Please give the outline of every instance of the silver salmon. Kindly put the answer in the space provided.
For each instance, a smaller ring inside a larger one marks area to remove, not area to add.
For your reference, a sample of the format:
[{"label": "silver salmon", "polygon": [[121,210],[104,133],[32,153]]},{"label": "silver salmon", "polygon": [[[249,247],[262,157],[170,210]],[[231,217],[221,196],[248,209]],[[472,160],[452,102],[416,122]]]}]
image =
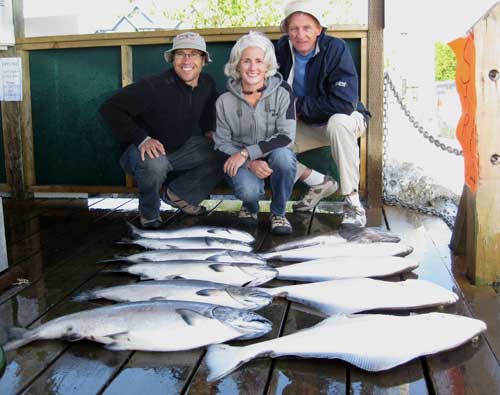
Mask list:
[{"label": "silver salmon", "polygon": [[359,315],[339,315],[330,317],[314,326],[289,335],[242,347],[234,347],[226,345],[214,345],[209,347],[205,359],[209,372],[207,381],[214,381],[222,378],[254,358],[268,357],[273,358],[288,356],[308,358],[341,359],[367,371],[381,371],[389,369],[421,356],[433,354],[457,347],[467,342],[487,329],[483,321],[462,316],[442,313],[429,313],[419,315],[397,316],[373,314]]},{"label": "silver salmon", "polygon": [[36,340],[63,339],[73,341],[85,339],[104,344],[105,349],[113,350],[174,351],[187,350],[236,339],[252,339],[261,336],[271,331],[272,323],[254,312],[209,304],[177,301],[149,301],[145,302],[126,303],[107,306],[63,316],[47,322],[33,329],[11,328],[10,335],[14,338],[4,346],[6,350],[15,349]]},{"label": "silver salmon", "polygon": [[117,262],[126,262],[133,263],[159,261],[203,260],[215,262],[231,262],[246,263],[265,264],[266,260],[259,255],[249,252],[228,250],[224,249],[168,249],[166,250],[155,250],[142,252],[126,256],[116,256],[110,259],[100,261],[100,263]]},{"label": "silver salmon", "polygon": [[210,281],[237,286],[253,287],[267,282],[275,278],[277,274],[276,269],[266,265],[259,265],[240,263],[215,263],[207,264],[206,262],[196,263],[174,262],[145,262],[126,266],[118,269],[106,270],[103,272],[123,272],[138,276],[143,280],[155,280],[184,279]]},{"label": "silver salmon", "polygon": [[252,243],[256,240],[250,233],[236,229],[222,227],[208,226],[197,226],[181,228],[177,229],[145,230],[136,227],[129,222],[127,223],[132,234],[142,238],[166,239],[175,238],[207,237],[216,237],[248,243]]},{"label": "silver salmon", "polygon": [[140,239],[125,239],[117,242],[117,244],[129,244],[138,245],[144,248],[152,250],[179,249],[223,249],[248,252],[253,251],[253,247],[249,244],[233,240],[210,237],[195,237],[193,238],[165,239],[139,238]]},{"label": "silver salmon", "polygon": [[236,308],[252,310],[257,310],[266,306],[272,302],[272,296],[265,292],[260,291],[256,289],[233,286],[225,284],[199,280],[190,280],[176,279],[174,280],[152,281],[142,281],[137,283],[97,289],[86,291],[74,297],[73,301],[86,301],[94,299],[106,299],[121,302],[129,302],[153,300],[178,300],[213,304]]}]

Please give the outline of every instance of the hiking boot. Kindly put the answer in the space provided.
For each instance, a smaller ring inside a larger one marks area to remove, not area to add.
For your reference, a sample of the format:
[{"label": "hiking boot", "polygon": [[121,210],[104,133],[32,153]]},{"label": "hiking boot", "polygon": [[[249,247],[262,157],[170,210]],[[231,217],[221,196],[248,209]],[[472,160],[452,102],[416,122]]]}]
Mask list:
[{"label": "hiking boot", "polygon": [[366,218],[366,214],[365,210],[362,205],[355,205],[346,198],[343,206],[344,216],[341,224],[350,224],[355,225],[361,227],[365,227],[367,222]]},{"label": "hiking boot", "polygon": [[159,229],[163,224],[161,217],[149,220],[144,217],[141,214],[140,218],[140,222],[141,228],[146,229]]},{"label": "hiking boot", "polygon": [[288,220],[283,214],[283,216],[279,215],[271,214],[271,233],[278,235],[287,235],[291,234],[293,230],[292,226]]},{"label": "hiking boot", "polygon": [[258,223],[258,213],[253,213],[249,211],[246,207],[242,206],[238,214],[238,221],[241,225],[255,227]]},{"label": "hiking boot", "polygon": [[338,184],[333,178],[329,176],[325,176],[323,183],[310,187],[305,196],[299,201],[292,205],[293,211],[309,211],[316,207],[321,200],[322,199],[331,195],[336,192],[338,188]]},{"label": "hiking boot", "polygon": [[174,207],[180,209],[184,213],[188,215],[198,216],[206,213],[206,208],[200,205],[196,206],[190,204],[172,192],[172,191],[165,187],[162,187],[160,194],[161,199],[166,203]]}]

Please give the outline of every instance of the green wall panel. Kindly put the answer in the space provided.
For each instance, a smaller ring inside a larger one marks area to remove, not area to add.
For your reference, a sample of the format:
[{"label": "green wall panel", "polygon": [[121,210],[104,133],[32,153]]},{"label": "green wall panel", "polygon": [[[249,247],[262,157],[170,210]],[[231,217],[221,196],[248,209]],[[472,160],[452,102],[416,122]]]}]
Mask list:
[{"label": "green wall panel", "polygon": [[[171,48],[170,43],[165,45],[133,46],[133,63],[134,81],[137,81],[145,76],[159,72],[172,66],[164,61],[163,53]],[[224,93],[227,79],[224,74],[223,69],[229,58],[229,54],[234,42],[227,42],[225,43],[208,43],[207,47],[213,62],[204,67],[204,71],[212,75],[216,82],[218,91]],[[359,76],[360,74],[360,46],[361,44],[359,39],[348,39],[346,42],[352,54],[357,70]]]},{"label": "green wall panel", "polygon": [[5,160],[4,151],[3,138],[2,119],[2,115],[0,110],[0,183],[7,183],[6,174]]},{"label": "green wall panel", "polygon": [[70,184],[85,185],[124,185],[124,175],[118,164],[119,146],[104,123],[97,111],[101,103],[121,86],[120,47],[108,47],[106,48],[90,48],[31,51],[30,56],[31,87],[36,178],[38,185],[66,185]]}]

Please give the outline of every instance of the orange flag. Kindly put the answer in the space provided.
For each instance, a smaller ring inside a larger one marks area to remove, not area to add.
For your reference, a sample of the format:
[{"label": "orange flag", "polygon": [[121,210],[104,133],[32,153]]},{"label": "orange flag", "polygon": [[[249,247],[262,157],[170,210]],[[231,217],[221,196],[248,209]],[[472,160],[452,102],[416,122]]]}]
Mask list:
[{"label": "orange flag", "polygon": [[457,126],[456,135],[462,147],[464,157],[465,173],[465,183],[474,194],[477,190],[478,178],[478,162],[476,121],[475,119],[477,104],[475,81],[475,49],[473,32],[464,37],[455,40],[447,44],[454,50],[457,59],[456,76],[456,87],[459,94],[462,109],[462,113]]}]

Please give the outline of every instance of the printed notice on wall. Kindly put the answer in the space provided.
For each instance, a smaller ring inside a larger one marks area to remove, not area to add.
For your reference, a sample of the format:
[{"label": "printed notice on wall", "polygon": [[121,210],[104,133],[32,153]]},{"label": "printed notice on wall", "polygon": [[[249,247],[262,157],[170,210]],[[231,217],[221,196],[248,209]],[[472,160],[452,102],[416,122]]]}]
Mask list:
[{"label": "printed notice on wall", "polygon": [[0,58],[0,101],[22,101],[22,71],[21,58],[17,57],[13,57],[11,58]]},{"label": "printed notice on wall", "polygon": [[13,46],[15,42],[14,30],[13,15],[12,4],[12,0],[0,0],[0,47]]}]

